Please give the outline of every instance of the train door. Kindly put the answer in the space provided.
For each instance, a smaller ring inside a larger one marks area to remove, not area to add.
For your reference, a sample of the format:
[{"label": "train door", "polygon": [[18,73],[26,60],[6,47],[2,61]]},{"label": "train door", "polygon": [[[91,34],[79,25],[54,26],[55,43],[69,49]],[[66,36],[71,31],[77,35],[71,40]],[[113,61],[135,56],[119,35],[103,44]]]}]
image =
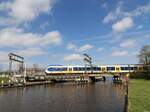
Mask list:
[{"label": "train door", "polygon": [[72,71],[72,67],[68,67],[68,73],[71,74],[73,70]]},{"label": "train door", "polygon": [[101,66],[101,71],[103,72],[107,72],[107,67],[105,66]]},{"label": "train door", "polygon": [[115,66],[115,72],[120,73],[121,71],[121,67],[119,66]]}]

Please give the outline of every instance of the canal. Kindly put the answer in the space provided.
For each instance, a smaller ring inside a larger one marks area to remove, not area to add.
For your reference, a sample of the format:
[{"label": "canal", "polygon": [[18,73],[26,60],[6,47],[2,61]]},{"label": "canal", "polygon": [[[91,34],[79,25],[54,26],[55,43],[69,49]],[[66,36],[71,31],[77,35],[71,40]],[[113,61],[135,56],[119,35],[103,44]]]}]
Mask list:
[{"label": "canal", "polygon": [[124,108],[124,96],[125,90],[123,85],[118,84],[114,84],[110,81],[105,81],[107,82],[99,82],[92,84],[82,84],[64,83],[60,83],[47,85],[33,86],[21,88],[1,89],[0,92],[0,112],[123,112]]}]

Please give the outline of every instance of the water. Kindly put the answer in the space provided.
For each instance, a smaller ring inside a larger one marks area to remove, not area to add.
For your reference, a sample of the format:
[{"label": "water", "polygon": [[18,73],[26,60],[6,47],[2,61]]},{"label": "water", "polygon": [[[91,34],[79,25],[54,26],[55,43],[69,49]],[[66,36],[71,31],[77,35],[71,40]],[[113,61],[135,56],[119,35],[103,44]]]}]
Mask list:
[{"label": "water", "polygon": [[22,88],[2,89],[0,91],[0,112],[123,112],[124,106],[124,90],[125,92],[123,85],[116,85],[111,82],[97,82],[99,83],[91,84],[84,84],[80,85],[69,83],[61,83],[57,84],[45,85],[35,86]]}]

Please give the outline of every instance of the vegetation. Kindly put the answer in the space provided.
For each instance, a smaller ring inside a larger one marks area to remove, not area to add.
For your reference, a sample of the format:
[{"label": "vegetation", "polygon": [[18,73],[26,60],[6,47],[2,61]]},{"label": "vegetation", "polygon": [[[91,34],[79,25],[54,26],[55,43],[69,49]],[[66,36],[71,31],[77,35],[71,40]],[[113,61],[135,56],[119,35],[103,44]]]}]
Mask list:
[{"label": "vegetation", "polygon": [[145,64],[146,65],[150,64],[150,45],[147,45],[142,48],[138,57],[139,57],[139,62]]},{"label": "vegetation", "polygon": [[150,79],[150,45],[146,45],[148,46],[144,46],[141,50],[139,56],[139,62],[143,64],[144,70],[144,71],[147,76],[146,78],[148,78],[149,77]]},{"label": "vegetation", "polygon": [[130,78],[135,79],[141,79],[139,78],[144,79],[150,79],[150,45],[146,45],[145,47],[144,45],[140,52],[138,56],[139,60],[140,63],[144,65],[143,66],[144,71],[143,72],[135,71],[134,73],[130,73]]},{"label": "vegetation", "polygon": [[7,75],[10,73],[7,71],[5,71],[1,72],[0,70],[0,75],[4,75],[2,74]]},{"label": "vegetation", "polygon": [[150,112],[150,93],[149,95],[150,91],[149,87],[150,85],[150,80],[144,80],[146,79],[150,79],[150,45],[147,45],[142,48],[138,57],[139,57],[139,61],[142,65],[143,64],[144,71],[142,72],[137,72],[139,71],[132,73],[130,73],[130,80],[131,78],[129,85],[129,92],[128,96],[129,106],[128,108],[129,112]]},{"label": "vegetation", "polygon": [[149,86],[150,88],[150,82],[149,80],[139,79],[132,79],[131,81],[130,79],[129,90],[129,108],[128,106],[129,112],[150,112],[150,91]]},{"label": "vegetation", "polygon": [[8,77],[0,77],[0,86],[3,79],[3,84],[7,84],[8,83],[10,78]]},{"label": "vegetation", "polygon": [[150,79],[149,74],[144,72],[132,72],[134,73],[130,73],[130,79]]}]

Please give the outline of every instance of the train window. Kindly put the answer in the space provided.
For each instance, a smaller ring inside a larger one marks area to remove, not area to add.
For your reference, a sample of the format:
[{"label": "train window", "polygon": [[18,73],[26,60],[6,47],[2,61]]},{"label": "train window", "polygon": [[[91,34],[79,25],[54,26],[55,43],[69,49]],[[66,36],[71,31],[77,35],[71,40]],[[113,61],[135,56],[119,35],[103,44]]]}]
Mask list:
[{"label": "train window", "polygon": [[92,67],[92,70],[96,71],[97,69],[97,67]]},{"label": "train window", "polygon": [[73,70],[76,71],[84,71],[84,67],[74,67]]},{"label": "train window", "polygon": [[59,68],[53,68],[53,71],[59,71]]},{"label": "train window", "polygon": [[81,71],[84,71],[85,69],[85,67],[81,67]]},{"label": "train window", "polygon": [[138,70],[138,67],[134,67],[134,70]]},{"label": "train window", "polygon": [[147,67],[143,67],[144,70],[148,70],[148,68]]},{"label": "train window", "polygon": [[64,71],[67,71],[67,68],[64,68]]},{"label": "train window", "polygon": [[82,67],[78,67],[80,68],[77,70],[82,71],[83,70]]},{"label": "train window", "polygon": [[134,70],[134,67],[130,67],[129,66],[130,70]]},{"label": "train window", "polygon": [[72,68],[69,68],[69,71],[72,71]]},{"label": "train window", "polygon": [[63,71],[67,71],[67,68],[61,68],[58,70]]},{"label": "train window", "polygon": [[98,72],[100,70],[102,69],[99,67],[97,67]]},{"label": "train window", "polygon": [[[91,70],[91,67],[85,67],[87,68],[83,67],[74,67],[73,70],[76,71],[85,71],[85,68],[88,72],[89,71]],[[99,67],[92,67],[92,70],[97,71],[100,71],[102,69]],[[105,68],[104,69],[105,71]]]},{"label": "train window", "polygon": [[95,71],[97,71],[101,70],[100,67],[93,67],[92,69]]},{"label": "train window", "polygon": [[67,68],[48,68],[48,71],[67,71]]},{"label": "train window", "polygon": [[121,70],[125,70],[125,67],[121,67]]},{"label": "train window", "polygon": [[121,67],[121,70],[129,70],[129,68],[127,67]]},{"label": "train window", "polygon": [[73,70],[76,71],[78,70],[77,67],[74,67]]},{"label": "train window", "polygon": [[74,67],[73,69],[74,71],[78,71],[78,67]]},{"label": "train window", "polygon": [[87,67],[86,70],[90,71],[92,69],[89,67]]},{"label": "train window", "polygon": [[111,67],[107,67],[107,70],[111,70]]},{"label": "train window", "polygon": [[107,67],[107,70],[115,70],[115,67]]},{"label": "train window", "polygon": [[54,71],[54,68],[49,68],[46,70],[50,71]]},{"label": "train window", "polygon": [[97,67],[99,68],[97,69],[101,71],[101,67]]},{"label": "train window", "polygon": [[78,71],[80,69],[77,67],[75,67],[75,71]]},{"label": "train window", "polygon": [[139,67],[139,70],[142,70],[143,68],[144,67]]}]

